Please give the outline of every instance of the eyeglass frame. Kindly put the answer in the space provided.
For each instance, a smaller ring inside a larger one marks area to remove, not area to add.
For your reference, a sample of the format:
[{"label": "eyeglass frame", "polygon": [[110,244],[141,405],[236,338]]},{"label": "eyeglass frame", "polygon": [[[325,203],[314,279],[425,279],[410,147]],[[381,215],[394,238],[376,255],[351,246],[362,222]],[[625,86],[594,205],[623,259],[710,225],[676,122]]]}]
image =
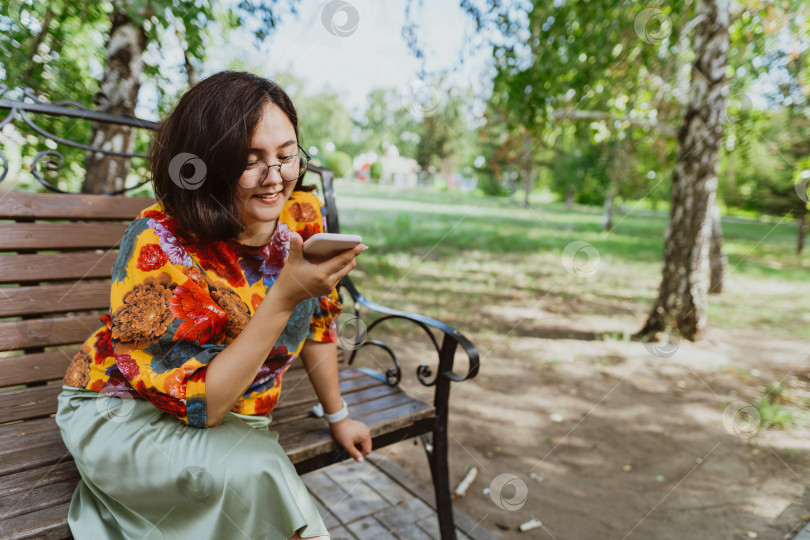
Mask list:
[{"label": "eyeglass frame", "polygon": [[289,180],[285,179],[281,172],[281,168],[284,163],[278,162],[280,163],[270,164],[262,160],[253,160],[249,161],[244,165],[246,167],[252,164],[262,163],[266,165],[266,171],[264,176],[255,186],[247,187],[238,182],[240,186],[246,189],[254,189],[262,185],[269,175],[269,172],[272,167],[278,167],[279,175],[283,182],[292,182],[300,180],[306,172],[308,165],[312,158],[301,146],[301,145],[297,143],[298,148],[303,154],[300,153],[287,156],[287,159],[298,156],[300,160],[303,155],[306,165],[303,172],[300,172],[296,178]]}]

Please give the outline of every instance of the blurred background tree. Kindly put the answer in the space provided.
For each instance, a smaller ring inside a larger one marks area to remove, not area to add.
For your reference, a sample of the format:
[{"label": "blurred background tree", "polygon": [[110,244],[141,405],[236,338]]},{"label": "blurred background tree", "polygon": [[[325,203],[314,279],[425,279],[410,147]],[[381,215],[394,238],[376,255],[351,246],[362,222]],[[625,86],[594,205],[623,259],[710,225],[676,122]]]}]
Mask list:
[{"label": "blurred background tree", "polygon": [[[402,89],[383,84],[370,91],[362,107],[350,110],[341,93],[326,87],[312,90],[311,82],[285,70],[270,74],[291,93],[300,111],[302,144],[320,162],[347,179],[356,176],[388,184],[396,176],[384,170],[382,158],[390,153],[414,165],[423,188],[475,189],[482,196],[508,197],[527,206],[556,198],[570,205],[602,206],[604,230],[610,231],[625,210],[678,211],[672,206],[676,163],[685,156],[677,138],[686,116],[701,15],[694,3],[655,2],[642,6],[618,0],[504,3],[494,0],[459,0],[459,5],[475,23],[480,44],[491,51],[490,71],[481,74],[488,84],[483,91],[449,79],[445,71],[421,72],[419,84]],[[165,115],[183,88],[205,74],[211,44],[226,43],[236,29],[250,31],[255,52],[281,22],[295,19],[299,5],[295,0],[255,0],[236,2],[169,0],[50,2],[2,0],[0,14],[0,77],[10,87],[6,97],[21,99],[23,87],[31,87],[37,98],[54,102],[67,97],[103,111],[132,114],[137,106]],[[720,215],[796,220],[797,250],[802,251],[807,227],[807,196],[799,194],[810,154],[810,107],[808,103],[808,4],[797,0],[769,3],[747,1],[736,6],[728,25],[727,104],[723,108],[716,171],[716,209],[706,209],[712,258],[710,292],[723,289]],[[74,148],[63,151],[69,166],[59,172],[59,182],[67,189],[94,191],[118,189],[126,179],[126,162],[97,160]],[[36,119],[46,130],[73,138],[145,152],[149,134],[118,134],[81,122],[45,117]],[[406,0],[402,36],[422,64],[435,51],[423,48],[420,39],[419,0]],[[228,67],[266,74],[261,53],[232,58]],[[146,177],[144,164],[136,161],[129,182]],[[147,96],[138,90],[146,84],[155,91]],[[23,189],[38,189],[26,180]]]}]

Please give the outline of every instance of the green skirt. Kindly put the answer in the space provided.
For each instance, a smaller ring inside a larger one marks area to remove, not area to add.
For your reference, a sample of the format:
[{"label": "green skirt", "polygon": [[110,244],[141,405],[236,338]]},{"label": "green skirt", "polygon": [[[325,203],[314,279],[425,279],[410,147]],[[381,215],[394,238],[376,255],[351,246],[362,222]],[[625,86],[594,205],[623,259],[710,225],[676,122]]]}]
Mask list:
[{"label": "green skirt", "polygon": [[190,427],[144,400],[109,396],[93,391],[64,386],[58,400],[57,423],[66,446],[74,458],[81,477],[70,504],[68,523],[76,539],[248,539],[286,540],[296,533],[305,538],[329,534],[306,487],[278,442],[278,433],[268,429],[270,418],[230,413],[221,425],[207,429]]}]

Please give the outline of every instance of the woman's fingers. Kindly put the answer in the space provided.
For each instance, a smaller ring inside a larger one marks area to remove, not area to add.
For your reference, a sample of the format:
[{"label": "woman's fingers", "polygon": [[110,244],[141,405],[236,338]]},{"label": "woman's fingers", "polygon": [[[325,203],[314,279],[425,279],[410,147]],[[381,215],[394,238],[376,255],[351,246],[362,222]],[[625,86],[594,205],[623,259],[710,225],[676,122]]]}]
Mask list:
[{"label": "woman's fingers", "polygon": [[338,255],[327,261],[323,264],[330,277],[330,281],[336,284],[352,270],[356,267],[356,257],[369,247],[361,244]]},{"label": "woman's fingers", "polygon": [[303,241],[301,237],[297,232],[291,231],[290,234],[290,241],[289,252],[287,260],[288,261],[291,259],[296,262],[303,259]]},{"label": "woman's fingers", "polygon": [[350,263],[353,259],[368,248],[363,243],[353,248],[340,253],[322,263],[329,274],[333,274],[339,271]]},{"label": "woman's fingers", "polygon": [[367,455],[371,453],[372,449],[372,443],[370,433],[367,433],[361,443],[362,453],[363,455]]},{"label": "woman's fingers", "polygon": [[355,268],[357,263],[355,259],[350,259],[349,262],[330,275],[330,280],[336,287],[338,282]]}]

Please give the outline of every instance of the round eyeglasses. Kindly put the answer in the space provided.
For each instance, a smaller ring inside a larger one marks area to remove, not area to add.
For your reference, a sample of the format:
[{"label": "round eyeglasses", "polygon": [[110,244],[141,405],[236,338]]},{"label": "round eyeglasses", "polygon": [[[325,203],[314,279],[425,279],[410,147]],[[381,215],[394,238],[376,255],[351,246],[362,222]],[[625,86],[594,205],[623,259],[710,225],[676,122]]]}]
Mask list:
[{"label": "round eyeglasses", "polygon": [[307,165],[311,158],[302,147],[298,145],[299,150],[303,153],[295,154],[281,158],[279,162],[271,165],[261,160],[254,160],[247,163],[244,171],[238,182],[241,187],[248,189],[252,189],[261,185],[268,176],[270,168],[274,167],[278,167],[282,180],[289,182],[296,181],[304,176],[307,168]]}]

